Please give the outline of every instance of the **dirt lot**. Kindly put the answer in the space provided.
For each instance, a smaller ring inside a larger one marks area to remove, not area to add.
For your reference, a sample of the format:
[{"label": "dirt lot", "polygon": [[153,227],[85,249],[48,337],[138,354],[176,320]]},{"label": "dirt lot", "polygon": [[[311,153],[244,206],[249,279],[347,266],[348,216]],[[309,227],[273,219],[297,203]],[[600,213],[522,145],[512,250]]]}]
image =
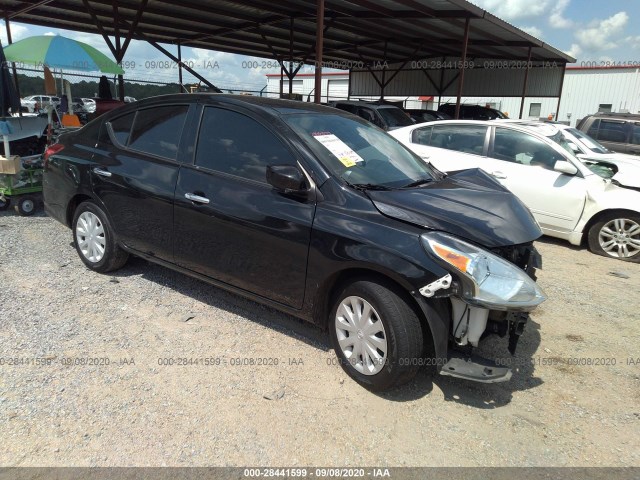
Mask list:
[{"label": "dirt lot", "polygon": [[[98,275],[84,268],[71,245],[71,232],[44,215],[26,219],[6,211],[0,214],[0,356],[5,362],[0,367],[0,466],[202,466],[206,465],[441,466],[640,466],[640,420],[640,265],[606,259],[552,240],[538,242],[545,266],[538,278],[550,299],[534,312],[515,359],[521,366],[510,383],[485,386],[421,373],[412,384],[388,394],[374,395],[351,381],[333,361],[334,356],[323,333],[295,319],[187,277],[137,259],[113,275]],[[485,347],[486,354],[508,358],[505,341],[493,341]],[[209,359],[206,365],[175,365],[182,359]],[[250,358],[266,359],[267,366],[236,365]],[[86,365],[86,358],[98,359],[98,365]]]}]

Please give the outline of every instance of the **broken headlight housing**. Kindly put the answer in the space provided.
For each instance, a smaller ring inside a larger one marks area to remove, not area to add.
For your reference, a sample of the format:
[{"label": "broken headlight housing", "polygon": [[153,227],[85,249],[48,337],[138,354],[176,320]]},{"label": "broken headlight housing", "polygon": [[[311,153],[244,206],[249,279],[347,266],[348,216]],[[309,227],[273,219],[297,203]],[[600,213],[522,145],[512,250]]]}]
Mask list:
[{"label": "broken headlight housing", "polygon": [[460,280],[459,296],[467,303],[495,310],[519,310],[526,311],[531,310],[541,303],[546,300],[546,296],[538,285],[520,268],[495,254],[447,234],[439,232],[430,232],[422,235],[421,240],[426,251]]}]

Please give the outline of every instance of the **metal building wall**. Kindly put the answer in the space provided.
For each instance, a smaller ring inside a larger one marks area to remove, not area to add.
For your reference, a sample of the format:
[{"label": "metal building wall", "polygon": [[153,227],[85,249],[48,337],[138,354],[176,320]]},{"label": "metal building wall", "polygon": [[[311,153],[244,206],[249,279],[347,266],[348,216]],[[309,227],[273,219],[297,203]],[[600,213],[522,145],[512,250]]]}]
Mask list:
[{"label": "metal building wall", "polygon": [[[398,65],[390,66],[388,71],[360,69],[351,71],[351,95],[356,96],[379,96],[381,90],[380,83],[392,78],[384,89],[384,96],[409,96],[434,95],[453,96],[457,94],[459,69],[448,68],[443,70],[433,67],[439,63],[430,60],[422,62],[413,62],[397,73]],[[463,96],[485,97],[487,96],[520,97],[522,94],[526,69],[526,62],[498,62],[491,60],[475,59],[472,64],[473,68],[466,69],[464,83]],[[560,65],[539,63],[529,69],[528,95],[544,97],[557,97],[561,86],[563,69]],[[442,92],[438,91],[440,86],[444,87]],[[426,67],[423,71],[420,67]]]}]

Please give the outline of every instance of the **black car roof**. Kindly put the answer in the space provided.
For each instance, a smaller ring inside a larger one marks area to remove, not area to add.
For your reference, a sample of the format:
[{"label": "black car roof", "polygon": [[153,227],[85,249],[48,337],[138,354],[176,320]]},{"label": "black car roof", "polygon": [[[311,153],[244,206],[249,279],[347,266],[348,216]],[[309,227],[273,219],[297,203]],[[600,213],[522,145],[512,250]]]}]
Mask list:
[{"label": "black car roof", "polygon": [[171,94],[152,97],[137,101],[135,104],[131,104],[132,108],[136,109],[161,103],[168,103],[184,101],[188,101],[192,102],[201,99],[211,98],[219,102],[252,107],[263,110],[271,110],[278,113],[328,113],[335,114],[339,111],[333,108],[309,102],[243,95],[207,93],[183,93],[181,94]]}]

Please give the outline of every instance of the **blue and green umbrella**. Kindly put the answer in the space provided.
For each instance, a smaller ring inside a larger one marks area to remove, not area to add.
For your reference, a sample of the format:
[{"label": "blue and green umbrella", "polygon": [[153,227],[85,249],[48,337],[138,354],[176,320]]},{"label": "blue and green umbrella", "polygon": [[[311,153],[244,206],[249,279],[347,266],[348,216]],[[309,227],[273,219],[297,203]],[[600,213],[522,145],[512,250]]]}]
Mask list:
[{"label": "blue and green umbrella", "polygon": [[3,49],[8,62],[17,62],[66,70],[99,72],[115,74],[124,74],[124,70],[115,62],[90,45],[61,36],[37,36],[29,37],[14,43]]}]

